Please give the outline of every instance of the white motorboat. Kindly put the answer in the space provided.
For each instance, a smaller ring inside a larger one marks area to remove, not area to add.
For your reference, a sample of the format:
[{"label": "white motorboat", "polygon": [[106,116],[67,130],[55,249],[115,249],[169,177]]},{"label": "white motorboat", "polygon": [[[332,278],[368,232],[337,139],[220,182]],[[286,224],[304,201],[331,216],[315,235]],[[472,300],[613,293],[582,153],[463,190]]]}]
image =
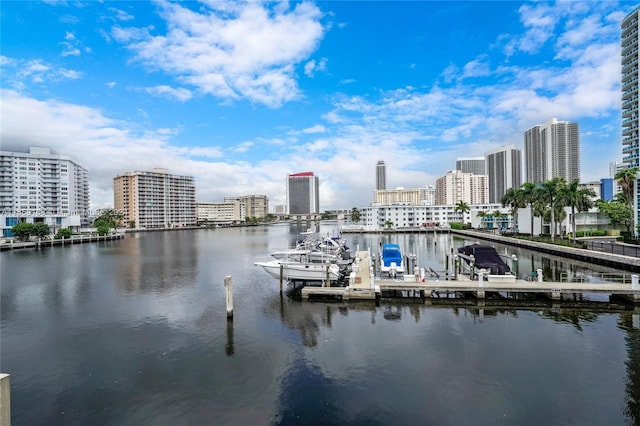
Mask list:
[{"label": "white motorboat", "polygon": [[301,262],[305,262],[306,261],[314,263],[337,263],[340,259],[337,254],[326,253],[322,251],[318,251],[296,248],[291,249],[277,250],[270,253],[270,255],[276,259],[296,259]]},{"label": "white motorboat", "polygon": [[326,281],[324,280],[334,281],[338,280],[340,276],[340,269],[338,265],[333,263],[323,263],[301,262],[288,259],[274,259],[274,260],[263,262],[255,262],[254,264],[263,268],[268,274],[277,279],[282,278],[288,280],[311,281]]},{"label": "white motorboat", "polygon": [[401,251],[399,245],[395,244],[385,244],[382,246],[381,259],[381,264],[380,266],[381,274],[387,274],[391,277],[395,277],[399,274],[404,274],[404,263]]}]

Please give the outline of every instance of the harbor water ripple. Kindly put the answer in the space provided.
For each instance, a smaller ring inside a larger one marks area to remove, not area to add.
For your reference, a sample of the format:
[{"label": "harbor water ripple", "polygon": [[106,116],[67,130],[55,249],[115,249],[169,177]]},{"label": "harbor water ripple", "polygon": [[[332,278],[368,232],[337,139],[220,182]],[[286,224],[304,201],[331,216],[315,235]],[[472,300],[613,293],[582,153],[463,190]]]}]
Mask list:
[{"label": "harbor water ripple", "polygon": [[[611,425],[640,424],[640,309],[616,310],[472,306],[450,304],[428,306],[418,300],[383,299],[379,302],[303,302],[279,292],[278,283],[252,262],[293,243],[308,224],[128,234],[123,240],[1,252],[0,371],[11,374],[12,425],[177,425],[346,424],[363,425],[416,424]],[[417,255],[419,264],[441,270],[451,249],[465,243],[446,235],[347,235],[349,247],[374,250],[387,239]],[[574,272],[596,274],[604,270],[518,250],[522,274],[535,267],[568,268]],[[233,278],[234,314],[231,322],[226,317],[224,277]],[[337,224],[321,224],[321,232],[337,233]]]}]

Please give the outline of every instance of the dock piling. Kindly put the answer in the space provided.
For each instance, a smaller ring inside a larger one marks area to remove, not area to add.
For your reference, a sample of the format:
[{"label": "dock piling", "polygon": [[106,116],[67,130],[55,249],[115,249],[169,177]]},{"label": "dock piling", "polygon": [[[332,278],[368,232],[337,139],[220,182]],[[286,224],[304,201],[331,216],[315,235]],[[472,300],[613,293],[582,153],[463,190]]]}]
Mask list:
[{"label": "dock piling", "polygon": [[537,280],[539,283],[543,282],[543,276],[542,269],[538,269],[536,270],[537,276]]},{"label": "dock piling", "polygon": [[226,276],[224,281],[226,290],[226,306],[227,318],[232,320],[233,316],[233,304],[232,281],[232,277],[230,276]]},{"label": "dock piling", "polygon": [[11,422],[11,409],[10,386],[10,374],[0,374],[0,426],[10,426]]}]

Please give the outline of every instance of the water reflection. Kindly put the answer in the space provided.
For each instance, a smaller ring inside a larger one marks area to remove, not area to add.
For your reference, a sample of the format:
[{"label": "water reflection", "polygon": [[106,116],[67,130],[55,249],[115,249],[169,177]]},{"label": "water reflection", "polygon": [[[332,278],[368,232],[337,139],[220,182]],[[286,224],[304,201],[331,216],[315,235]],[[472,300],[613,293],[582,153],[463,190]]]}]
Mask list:
[{"label": "water reflection", "polygon": [[[639,309],[622,312],[593,308],[572,310],[563,306],[477,306],[475,301],[442,299],[429,305],[420,300],[383,299],[379,302],[301,302],[278,292],[278,282],[251,265],[256,258],[285,245],[309,226],[301,224],[292,236],[290,225],[130,235],[118,242],[2,254],[1,316],[2,364],[18,384],[12,393],[14,424],[210,424],[213,418],[217,424],[549,424],[634,424],[639,420]],[[421,264],[444,270],[445,255],[460,243],[449,236],[348,236],[348,246],[377,247],[380,241],[400,242],[415,251]],[[228,274],[234,277],[234,320],[227,321],[223,280]],[[542,256],[522,251],[522,264],[543,265]],[[553,258],[548,266],[559,269],[571,263]],[[576,273],[590,271],[578,263]]]}]

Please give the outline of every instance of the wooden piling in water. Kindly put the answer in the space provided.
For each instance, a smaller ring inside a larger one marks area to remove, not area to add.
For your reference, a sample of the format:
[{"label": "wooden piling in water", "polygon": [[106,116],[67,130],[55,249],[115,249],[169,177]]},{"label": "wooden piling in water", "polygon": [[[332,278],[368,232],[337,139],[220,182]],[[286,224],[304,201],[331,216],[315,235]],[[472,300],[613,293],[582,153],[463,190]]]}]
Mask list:
[{"label": "wooden piling in water", "polygon": [[0,426],[11,426],[11,409],[10,386],[10,374],[0,374]]},{"label": "wooden piling in water", "polygon": [[226,294],[226,304],[227,318],[232,320],[233,316],[233,304],[232,281],[232,277],[230,276],[226,276],[224,282],[225,282]]}]

